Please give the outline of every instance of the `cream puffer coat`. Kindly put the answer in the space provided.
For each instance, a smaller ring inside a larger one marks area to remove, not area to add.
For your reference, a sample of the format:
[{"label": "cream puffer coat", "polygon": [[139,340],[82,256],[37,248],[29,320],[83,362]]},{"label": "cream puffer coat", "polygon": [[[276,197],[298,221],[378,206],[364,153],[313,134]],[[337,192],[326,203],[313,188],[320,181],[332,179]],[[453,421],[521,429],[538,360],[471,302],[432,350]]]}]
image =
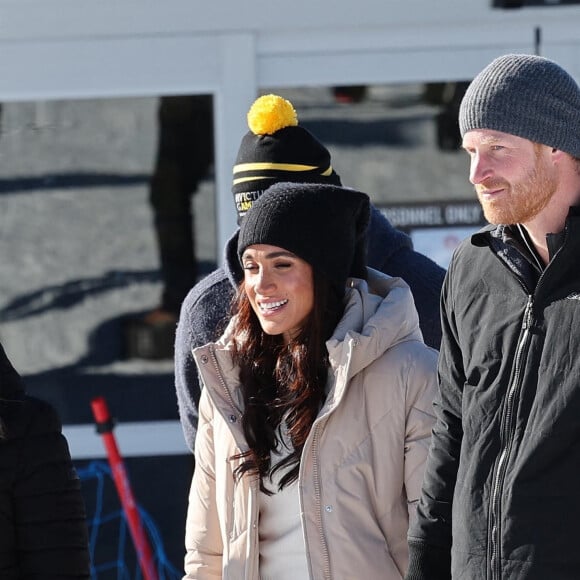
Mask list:
[{"label": "cream puffer coat", "polygon": [[[335,381],[304,445],[299,478],[302,524],[311,579],[401,579],[408,565],[407,529],[420,493],[433,419],[432,404],[436,386],[436,351],[423,344],[418,324],[418,318],[410,290],[404,282],[369,269],[369,282],[350,279],[344,316],[327,344]],[[231,457],[248,448],[241,428],[242,400],[237,371],[230,358],[228,332],[217,342],[194,350],[204,387],[200,404],[200,421],[196,444],[196,466],[190,494],[186,528],[185,578],[259,579],[259,487],[256,478],[246,476],[235,484],[233,473],[240,462]]]}]

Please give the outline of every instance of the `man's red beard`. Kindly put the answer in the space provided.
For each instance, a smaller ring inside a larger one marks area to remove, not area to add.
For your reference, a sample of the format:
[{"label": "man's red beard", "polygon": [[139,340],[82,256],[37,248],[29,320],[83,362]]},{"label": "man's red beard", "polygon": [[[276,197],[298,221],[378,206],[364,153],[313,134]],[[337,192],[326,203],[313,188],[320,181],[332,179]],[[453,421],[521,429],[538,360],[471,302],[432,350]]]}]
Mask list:
[{"label": "man's red beard", "polygon": [[[557,189],[557,177],[549,172],[546,166],[541,160],[537,151],[536,154],[536,163],[532,170],[523,178],[514,184],[502,179],[491,179],[475,186],[476,191],[487,221],[493,224],[518,224],[527,223],[535,217],[545,208]],[[484,198],[483,194],[488,191],[494,191],[500,189],[504,190],[495,198]]]}]

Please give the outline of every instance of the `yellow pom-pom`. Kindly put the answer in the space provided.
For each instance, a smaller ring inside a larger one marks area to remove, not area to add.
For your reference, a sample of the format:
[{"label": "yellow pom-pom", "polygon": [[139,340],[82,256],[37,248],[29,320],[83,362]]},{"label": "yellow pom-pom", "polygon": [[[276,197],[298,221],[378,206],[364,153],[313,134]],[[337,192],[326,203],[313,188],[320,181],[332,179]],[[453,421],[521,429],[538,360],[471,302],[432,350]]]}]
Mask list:
[{"label": "yellow pom-pom", "polygon": [[296,111],[290,102],[277,95],[269,94],[260,97],[253,103],[247,115],[248,125],[251,131],[257,135],[261,135],[272,134],[285,127],[298,125],[298,121]]}]

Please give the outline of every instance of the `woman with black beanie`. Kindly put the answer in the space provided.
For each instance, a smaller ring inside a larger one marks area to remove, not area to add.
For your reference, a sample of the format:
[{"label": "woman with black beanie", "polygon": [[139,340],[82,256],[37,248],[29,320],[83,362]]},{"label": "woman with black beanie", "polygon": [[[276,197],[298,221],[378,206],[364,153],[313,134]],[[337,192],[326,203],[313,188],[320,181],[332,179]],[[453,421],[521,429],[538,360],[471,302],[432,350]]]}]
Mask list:
[{"label": "woman with black beanie", "polygon": [[436,382],[436,352],[424,344],[412,295],[405,282],[365,267],[365,235],[369,217],[368,195],[334,185],[280,183],[267,189],[248,211],[241,225],[236,253],[245,274],[234,302],[232,318],[221,339],[193,351],[203,384],[196,449],[196,467],[191,488],[186,529],[185,578],[222,578],[262,580],[373,578],[402,579],[408,566],[407,530],[418,500],[433,421],[432,403]]}]

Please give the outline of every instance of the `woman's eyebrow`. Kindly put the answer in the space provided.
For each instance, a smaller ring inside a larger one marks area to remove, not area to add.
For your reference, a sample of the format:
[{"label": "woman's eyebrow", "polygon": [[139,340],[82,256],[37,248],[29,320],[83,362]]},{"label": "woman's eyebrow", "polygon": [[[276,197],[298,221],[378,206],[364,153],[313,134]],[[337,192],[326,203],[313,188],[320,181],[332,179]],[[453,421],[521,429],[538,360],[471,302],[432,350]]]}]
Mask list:
[{"label": "woman's eyebrow", "polygon": [[[297,256],[291,252],[283,250],[276,251],[266,254],[265,257],[267,259],[272,259],[280,257],[296,258]],[[241,259],[252,259],[254,256],[250,253],[244,253]]]},{"label": "woman's eyebrow", "polygon": [[279,257],[287,257],[294,258],[297,256],[291,252],[287,251],[275,251],[277,252],[272,252],[266,255],[266,258],[271,259]]}]

